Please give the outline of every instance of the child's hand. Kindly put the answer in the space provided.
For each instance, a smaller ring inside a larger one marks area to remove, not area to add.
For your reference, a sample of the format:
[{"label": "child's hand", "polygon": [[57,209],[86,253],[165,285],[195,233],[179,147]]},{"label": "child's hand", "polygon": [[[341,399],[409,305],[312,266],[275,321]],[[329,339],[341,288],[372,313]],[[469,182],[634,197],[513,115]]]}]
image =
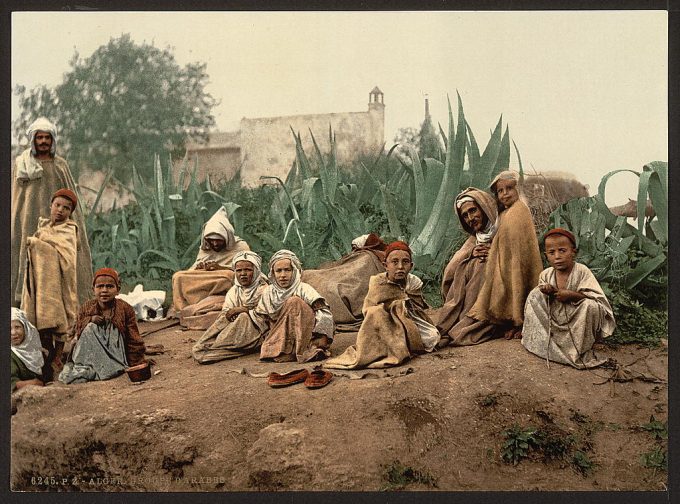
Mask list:
[{"label": "child's hand", "polygon": [[555,298],[559,301],[565,303],[576,302],[584,298],[585,296],[578,292],[565,289],[559,289],[555,295]]},{"label": "child's hand", "polygon": [[557,289],[553,286],[549,284],[539,285],[539,290],[544,294],[549,296],[554,295],[557,291]]},{"label": "child's hand", "polygon": [[205,263],[201,262],[197,264],[195,268],[197,270],[201,270],[205,269]]},{"label": "child's hand", "polygon": [[97,325],[103,325],[105,321],[104,317],[103,317],[100,315],[93,315],[89,320]]}]

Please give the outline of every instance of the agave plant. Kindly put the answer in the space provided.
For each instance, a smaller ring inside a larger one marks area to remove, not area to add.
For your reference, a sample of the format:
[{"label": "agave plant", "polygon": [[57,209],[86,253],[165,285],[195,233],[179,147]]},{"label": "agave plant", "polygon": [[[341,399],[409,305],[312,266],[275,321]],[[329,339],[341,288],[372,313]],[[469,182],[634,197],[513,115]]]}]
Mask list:
[{"label": "agave plant", "polygon": [[[667,260],[668,214],[667,163],[656,161],[644,166],[642,172],[631,170],[615,170],[605,175],[600,182],[597,196],[569,201],[551,214],[551,224],[556,227],[566,227],[576,235],[579,252],[579,259],[591,268],[599,280],[606,283],[619,283],[629,290],[644,281],[664,285]],[[613,215],[605,203],[605,191],[607,183],[614,174],[629,171],[640,177],[638,189],[638,228],[629,224],[625,217]],[[655,210],[655,216],[645,217],[645,205],[648,193]],[[660,273],[664,278],[655,281],[651,277]]]}]

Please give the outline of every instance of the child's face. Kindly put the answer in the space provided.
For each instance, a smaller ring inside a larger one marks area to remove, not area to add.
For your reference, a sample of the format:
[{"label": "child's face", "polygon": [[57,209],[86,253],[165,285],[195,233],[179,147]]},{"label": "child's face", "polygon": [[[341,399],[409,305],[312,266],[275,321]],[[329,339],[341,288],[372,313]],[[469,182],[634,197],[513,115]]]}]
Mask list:
[{"label": "child's face", "polygon": [[58,196],[51,202],[50,215],[52,224],[57,224],[62,223],[68,220],[73,210],[73,203],[69,199],[59,196]]},{"label": "child's face", "polygon": [[119,293],[119,288],[114,278],[106,275],[101,275],[96,278],[94,285],[95,298],[96,298],[100,305],[104,305],[108,304],[114,300],[116,295]]},{"label": "child's face", "polygon": [[20,321],[16,320],[12,320],[10,329],[11,345],[16,346],[20,345],[25,339],[25,330],[23,325]]},{"label": "child's face", "polygon": [[505,208],[509,208],[511,206],[519,199],[519,195],[516,187],[517,183],[515,180],[499,180],[496,184],[496,195],[498,200]]},{"label": "child's face", "polygon": [[570,271],[574,264],[576,253],[577,252],[571,241],[567,237],[560,235],[550,235],[545,240],[545,254],[551,266],[555,268],[558,271]]},{"label": "child's face", "polygon": [[251,285],[253,281],[254,273],[254,268],[253,264],[248,261],[237,261],[234,267],[235,275],[239,282],[242,287],[247,287]]},{"label": "child's face", "polygon": [[393,282],[404,281],[411,270],[413,265],[410,254],[406,251],[402,250],[395,250],[389,254],[384,263],[386,270],[388,279]]},{"label": "child's face", "polygon": [[276,282],[278,286],[285,289],[289,287],[292,283],[294,270],[290,259],[282,259],[275,262],[273,266],[274,277]]}]

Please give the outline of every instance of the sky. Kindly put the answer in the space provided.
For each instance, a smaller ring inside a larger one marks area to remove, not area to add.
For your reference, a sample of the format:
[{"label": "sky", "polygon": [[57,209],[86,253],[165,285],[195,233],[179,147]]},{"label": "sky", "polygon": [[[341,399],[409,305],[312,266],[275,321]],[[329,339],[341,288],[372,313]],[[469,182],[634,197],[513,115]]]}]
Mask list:
[{"label": "sky", "polygon": [[[12,86],[59,85],[76,50],[84,58],[111,39],[128,32],[134,41],[151,43],[160,48],[171,46],[179,65],[197,61],[206,63],[210,82],[206,90],[221,103],[213,110],[219,131],[237,130],[240,118],[367,110],[370,89],[378,85],[385,95],[385,138],[389,147],[400,127],[418,127],[424,118],[424,98],[428,95],[433,121],[448,129],[447,95],[456,114],[456,91],[461,95],[466,118],[481,148],[501,115],[519,149],[525,169],[531,172],[562,171],[571,173],[595,193],[602,176],[615,169],[641,170],[645,163],[656,160],[668,161],[667,108],[667,12],[661,11],[478,12],[16,12],[12,14]],[[607,202],[612,206],[636,198],[637,176],[619,173],[608,185]],[[17,99],[12,97],[13,121],[18,112]],[[514,148],[510,168],[518,168]],[[42,41],[49,41],[47,53]]]}]

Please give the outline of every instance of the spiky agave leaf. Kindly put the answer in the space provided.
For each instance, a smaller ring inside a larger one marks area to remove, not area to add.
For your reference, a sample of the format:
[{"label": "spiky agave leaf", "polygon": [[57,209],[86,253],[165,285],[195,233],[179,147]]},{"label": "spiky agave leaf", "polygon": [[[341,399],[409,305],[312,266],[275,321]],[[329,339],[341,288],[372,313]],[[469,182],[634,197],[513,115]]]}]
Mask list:
[{"label": "spiky agave leaf", "polygon": [[454,130],[452,109],[448,98],[449,116],[449,138],[444,175],[432,212],[423,228],[412,242],[411,245],[416,255],[426,255],[435,256],[441,247],[452,213],[450,202],[453,198],[459,187],[464,165],[466,142],[466,130],[464,112],[461,98],[457,92],[458,104],[458,128]]}]

